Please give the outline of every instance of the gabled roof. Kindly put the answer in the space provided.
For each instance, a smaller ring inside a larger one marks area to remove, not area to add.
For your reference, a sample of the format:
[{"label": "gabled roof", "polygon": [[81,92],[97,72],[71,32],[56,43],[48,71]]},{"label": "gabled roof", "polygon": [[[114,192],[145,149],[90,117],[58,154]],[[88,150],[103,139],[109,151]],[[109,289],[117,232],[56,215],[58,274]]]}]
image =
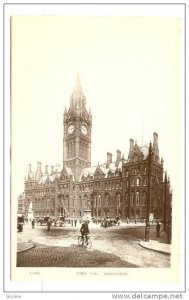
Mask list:
[{"label": "gabled roof", "polygon": [[117,171],[121,171],[122,169],[122,161],[120,161],[118,167],[116,167],[115,162],[111,163],[110,164],[108,168],[106,168],[106,164],[103,164],[86,168],[83,169],[80,176],[79,181],[82,181],[83,178],[87,180],[87,179],[89,176],[93,178],[94,178],[95,174],[99,173],[105,177],[103,178],[108,178],[109,173],[113,174]]},{"label": "gabled roof", "polygon": [[70,178],[70,176],[74,176],[72,171],[71,168],[67,167],[63,167],[62,171],[61,172],[61,177],[65,177]]},{"label": "gabled roof", "polygon": [[147,158],[149,151],[149,147],[145,146],[141,146],[143,147],[140,147],[140,151],[143,153],[144,157],[144,159]]}]

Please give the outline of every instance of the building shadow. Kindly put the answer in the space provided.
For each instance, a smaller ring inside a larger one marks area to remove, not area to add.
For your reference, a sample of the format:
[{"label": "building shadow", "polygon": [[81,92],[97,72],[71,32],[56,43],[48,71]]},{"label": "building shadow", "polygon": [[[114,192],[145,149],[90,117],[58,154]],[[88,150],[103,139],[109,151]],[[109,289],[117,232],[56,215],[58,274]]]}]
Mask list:
[{"label": "building shadow", "polygon": [[82,268],[134,268],[138,267],[138,266],[121,259],[117,255],[108,253],[97,250],[90,249],[90,250],[83,246],[73,244],[68,247],[55,247],[37,244],[36,243],[36,247],[24,252],[17,253],[17,267],[59,267]]}]

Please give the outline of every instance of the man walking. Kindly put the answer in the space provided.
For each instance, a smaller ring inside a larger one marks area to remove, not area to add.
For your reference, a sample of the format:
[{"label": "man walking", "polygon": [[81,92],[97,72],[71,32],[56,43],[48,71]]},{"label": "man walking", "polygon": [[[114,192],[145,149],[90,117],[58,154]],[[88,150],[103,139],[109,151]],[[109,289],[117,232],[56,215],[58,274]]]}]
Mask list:
[{"label": "man walking", "polygon": [[156,229],[157,234],[157,238],[161,237],[160,236],[160,226],[159,222],[157,222]]},{"label": "man walking", "polygon": [[86,239],[87,244],[88,246],[88,241],[87,236],[89,233],[88,221],[84,221],[82,224],[81,228],[80,229],[81,234],[82,238],[82,246],[84,243],[84,236]]}]

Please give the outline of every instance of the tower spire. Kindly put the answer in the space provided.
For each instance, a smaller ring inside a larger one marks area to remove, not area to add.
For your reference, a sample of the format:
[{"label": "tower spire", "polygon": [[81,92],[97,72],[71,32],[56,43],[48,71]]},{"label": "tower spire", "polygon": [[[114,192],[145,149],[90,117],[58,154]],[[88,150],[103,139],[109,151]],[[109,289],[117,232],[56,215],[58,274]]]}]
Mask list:
[{"label": "tower spire", "polygon": [[70,107],[73,109],[79,110],[80,111],[85,108],[86,102],[86,98],[83,92],[80,80],[79,72],[77,75],[76,82],[75,86],[70,98]]}]

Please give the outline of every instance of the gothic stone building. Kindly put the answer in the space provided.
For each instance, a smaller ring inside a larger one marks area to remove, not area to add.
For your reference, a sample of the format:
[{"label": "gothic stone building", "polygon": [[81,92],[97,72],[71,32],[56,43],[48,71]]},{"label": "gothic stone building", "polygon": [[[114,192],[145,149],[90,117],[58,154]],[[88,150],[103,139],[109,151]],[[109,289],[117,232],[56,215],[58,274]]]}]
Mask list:
[{"label": "gothic stone building", "polygon": [[[79,77],[70,99],[70,106],[68,110],[65,109],[63,119],[63,168],[51,166],[51,171],[46,165],[43,173],[42,169],[41,162],[37,162],[37,168],[36,172],[32,172],[31,164],[29,165],[28,174],[25,180],[24,205],[23,209],[26,219],[29,214],[29,209],[33,208],[33,216],[36,217],[48,216],[55,217],[64,215],[67,218],[82,218],[86,210],[91,211],[91,216],[100,218],[108,216],[110,217],[121,216],[122,221],[127,218],[132,219],[145,219],[147,214],[147,205],[149,202],[149,212],[152,218],[165,219],[170,218],[170,207],[171,199],[170,184],[167,178],[167,175],[163,176],[163,158],[160,161],[158,145],[158,134],[154,132],[153,137],[151,163],[149,172],[149,147],[145,146],[140,147],[133,139],[130,139],[130,146],[127,160],[122,154],[120,150],[117,150],[117,155],[114,160],[112,154],[108,152],[106,162],[95,166],[91,166],[91,140],[92,118],[91,112],[86,110],[86,99],[81,87]],[[148,189],[150,183],[150,192]]]}]

